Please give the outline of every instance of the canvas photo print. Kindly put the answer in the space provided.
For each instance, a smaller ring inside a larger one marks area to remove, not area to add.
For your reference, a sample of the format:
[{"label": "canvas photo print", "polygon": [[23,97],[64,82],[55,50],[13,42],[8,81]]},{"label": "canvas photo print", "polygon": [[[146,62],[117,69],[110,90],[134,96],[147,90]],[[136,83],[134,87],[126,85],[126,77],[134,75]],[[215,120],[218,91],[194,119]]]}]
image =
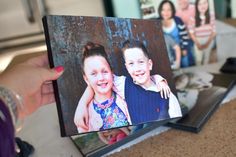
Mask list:
[{"label": "canvas photo print", "polygon": [[[216,35],[215,22],[214,3],[213,0],[140,0],[142,18],[147,19],[153,18],[154,19],[160,19],[162,22],[162,27],[166,44],[168,54],[172,69],[175,70],[181,68],[185,68],[191,66],[196,66],[208,64],[217,61],[216,54],[216,44],[215,39]],[[148,12],[145,10],[153,10]]]},{"label": "canvas photo print", "polygon": [[161,24],[159,20],[149,20],[127,19],[103,17],[56,16],[45,16],[43,20],[50,63],[52,67],[60,65],[64,66],[65,71],[62,76],[54,84],[55,93],[62,136],[69,136],[84,133],[99,131],[104,131],[110,129],[131,126],[151,122],[158,122],[167,121],[182,116],[176,93],[164,39],[161,29]]}]

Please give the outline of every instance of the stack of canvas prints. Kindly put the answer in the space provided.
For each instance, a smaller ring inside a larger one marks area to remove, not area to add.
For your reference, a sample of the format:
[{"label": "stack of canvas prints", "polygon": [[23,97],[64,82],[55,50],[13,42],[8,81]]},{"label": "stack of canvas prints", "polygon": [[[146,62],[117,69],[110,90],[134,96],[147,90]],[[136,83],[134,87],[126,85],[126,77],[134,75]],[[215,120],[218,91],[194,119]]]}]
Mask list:
[{"label": "stack of canvas prints", "polygon": [[[159,20],[147,20],[93,17],[59,16],[47,16],[43,19],[50,64],[52,67],[60,65],[64,66],[65,70],[62,76],[54,83],[54,87],[56,94],[56,100],[62,136],[70,136],[80,134],[72,138],[81,151],[83,155],[92,154],[95,150],[103,148],[103,153],[129,141],[134,138],[169,121],[182,116],[181,110],[176,95],[176,91],[163,35],[161,28],[161,24]],[[97,140],[96,145],[92,145],[92,143]],[[81,134],[90,132],[89,134]]]}]

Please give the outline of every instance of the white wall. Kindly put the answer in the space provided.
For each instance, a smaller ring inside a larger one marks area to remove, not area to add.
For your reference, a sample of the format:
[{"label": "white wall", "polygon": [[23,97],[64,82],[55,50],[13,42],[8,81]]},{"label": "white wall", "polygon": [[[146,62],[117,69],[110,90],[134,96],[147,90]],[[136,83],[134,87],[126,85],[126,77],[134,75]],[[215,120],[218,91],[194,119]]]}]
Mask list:
[{"label": "white wall", "polygon": [[[27,21],[25,9],[23,4],[24,0],[1,0],[0,3],[0,39],[4,39],[4,38],[22,35],[42,31],[41,18],[41,17],[37,18],[38,22],[39,23],[30,23]],[[105,13],[102,0],[45,0],[47,6],[49,10],[49,14],[66,15],[89,16],[103,16],[106,14]],[[40,0],[38,0],[29,0],[32,2],[36,2]],[[37,8],[33,10],[38,10]]]},{"label": "white wall", "polygon": [[112,0],[113,5],[114,13],[116,17],[125,18],[141,18],[139,2],[139,0]]}]

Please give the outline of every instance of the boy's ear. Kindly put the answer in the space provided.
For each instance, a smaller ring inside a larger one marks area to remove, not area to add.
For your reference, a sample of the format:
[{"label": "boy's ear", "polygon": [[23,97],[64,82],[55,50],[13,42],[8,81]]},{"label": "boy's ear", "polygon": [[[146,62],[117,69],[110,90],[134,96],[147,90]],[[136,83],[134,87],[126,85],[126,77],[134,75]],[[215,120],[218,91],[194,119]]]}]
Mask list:
[{"label": "boy's ear", "polygon": [[153,64],[152,60],[150,59],[148,60],[149,70],[152,70]]},{"label": "boy's ear", "polygon": [[88,79],[84,74],[83,77],[83,78],[88,86],[90,85]]}]

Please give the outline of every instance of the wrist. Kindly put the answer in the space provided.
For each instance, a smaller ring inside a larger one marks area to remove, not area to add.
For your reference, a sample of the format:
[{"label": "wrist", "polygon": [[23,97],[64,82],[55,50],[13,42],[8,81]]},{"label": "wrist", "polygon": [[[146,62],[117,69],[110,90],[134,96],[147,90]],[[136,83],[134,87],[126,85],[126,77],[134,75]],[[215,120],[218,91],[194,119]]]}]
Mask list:
[{"label": "wrist", "polygon": [[21,115],[23,112],[23,108],[22,97],[17,93],[9,89],[4,86],[0,85],[0,98],[5,104],[8,108],[11,114],[13,122],[17,129],[20,129],[21,125],[22,125],[21,122],[22,119],[20,119]]}]

